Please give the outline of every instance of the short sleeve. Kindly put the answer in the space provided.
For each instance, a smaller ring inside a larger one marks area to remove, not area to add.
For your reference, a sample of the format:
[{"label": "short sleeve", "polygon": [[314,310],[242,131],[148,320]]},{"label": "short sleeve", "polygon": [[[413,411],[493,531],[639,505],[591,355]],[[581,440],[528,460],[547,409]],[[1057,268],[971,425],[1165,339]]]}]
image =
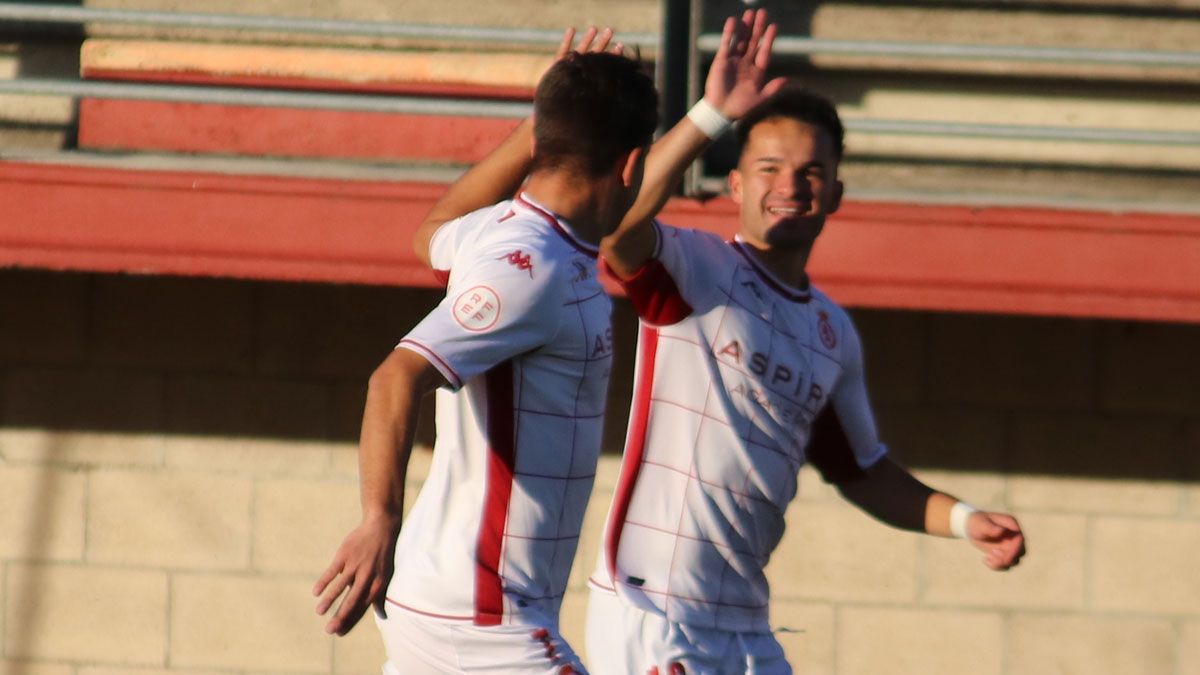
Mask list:
[{"label": "short sleeve", "polygon": [[510,358],[545,345],[556,335],[567,285],[556,282],[557,270],[530,242],[500,241],[459,250],[452,261],[457,270],[447,296],[397,345],[421,354],[435,366],[455,390],[473,377]]},{"label": "short sleeve", "polygon": [[835,386],[829,403],[814,421],[807,453],[809,461],[816,467],[826,481],[832,483],[845,483],[861,477],[864,471],[886,455],[887,449],[880,441],[866,390],[861,343],[855,329],[845,314],[839,312],[844,321],[841,377]]},{"label": "short sleeve", "polygon": [[729,255],[728,245],[711,233],[674,227],[655,221],[654,225],[658,231],[658,243],[654,256],[631,277],[619,281],[641,319],[653,325],[669,325],[677,323],[690,315],[698,308],[706,307],[714,301],[713,294],[716,287],[709,272],[718,265],[723,256]]},{"label": "short sleeve", "polygon": [[444,223],[436,230],[430,241],[429,250],[430,265],[436,270],[448,272],[452,266],[455,252],[460,239],[459,234],[463,228],[464,216]]},{"label": "short sleeve", "polygon": [[512,210],[510,202],[503,202],[497,205],[484,208],[446,222],[436,230],[430,240],[429,247],[430,263],[436,273],[444,281],[455,264],[456,258],[465,245],[469,245],[470,241],[479,234],[479,230],[495,220],[496,210]]}]

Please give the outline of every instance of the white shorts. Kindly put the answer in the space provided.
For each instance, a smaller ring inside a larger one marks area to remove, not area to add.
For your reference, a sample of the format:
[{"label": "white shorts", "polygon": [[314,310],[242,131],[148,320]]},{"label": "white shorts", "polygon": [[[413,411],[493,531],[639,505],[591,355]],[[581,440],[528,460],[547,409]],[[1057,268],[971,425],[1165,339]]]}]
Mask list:
[{"label": "white shorts", "polygon": [[592,587],[590,591],[586,631],[586,642],[591,672],[596,675],[791,675],[792,671],[781,646],[771,633],[735,632],[693,627],[669,622],[662,617],[636,608],[621,600],[616,594]]},{"label": "white shorts", "polygon": [[388,659],[383,668],[383,675],[437,675],[471,673],[494,675],[588,675],[579,659],[552,623],[496,626],[477,626],[470,624],[445,622],[425,616],[388,604],[386,618],[374,612],[377,625],[383,637]]}]

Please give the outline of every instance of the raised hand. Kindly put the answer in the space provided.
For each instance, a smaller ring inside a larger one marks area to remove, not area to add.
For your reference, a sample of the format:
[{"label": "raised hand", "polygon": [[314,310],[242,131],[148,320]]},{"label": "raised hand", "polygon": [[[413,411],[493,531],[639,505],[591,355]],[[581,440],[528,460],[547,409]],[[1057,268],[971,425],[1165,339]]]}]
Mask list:
[{"label": "raised hand", "polygon": [[770,62],[770,52],[777,33],[777,26],[768,23],[766,10],[746,10],[740,20],[730,17],[725,21],[719,46],[706,79],[704,98],[728,119],[738,119],[761,101],[777,91],[785,82],[785,78],[777,78],[764,84],[767,69]]},{"label": "raised hand", "polygon": [[984,564],[992,570],[1001,571],[1006,570],[1018,564],[1021,558],[1026,552],[1024,535],[1017,520],[1008,514],[979,511],[971,514],[967,524],[967,533],[969,541],[977,548],[985,553]]},{"label": "raised hand", "polygon": [[560,60],[573,51],[581,53],[610,51],[615,54],[623,54],[624,46],[621,42],[615,42],[609,50],[609,46],[614,34],[613,29],[606,27],[602,31],[593,26],[589,26],[580,39],[578,45],[572,47],[576,34],[574,27],[567,28],[564,32],[563,38],[557,50],[555,61]]}]

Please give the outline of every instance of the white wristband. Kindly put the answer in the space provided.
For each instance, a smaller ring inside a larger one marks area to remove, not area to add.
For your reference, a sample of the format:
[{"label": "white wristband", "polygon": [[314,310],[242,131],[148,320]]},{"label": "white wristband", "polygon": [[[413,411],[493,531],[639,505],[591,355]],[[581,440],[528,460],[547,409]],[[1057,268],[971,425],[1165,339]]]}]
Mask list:
[{"label": "white wristband", "polygon": [[731,121],[703,98],[687,112],[687,118],[694,124],[710,139],[715,139],[721,136],[731,125]]},{"label": "white wristband", "polygon": [[949,517],[949,528],[952,535],[956,538],[966,538],[967,534],[966,525],[971,514],[977,511],[976,508],[962,501],[958,501],[951,509]]}]

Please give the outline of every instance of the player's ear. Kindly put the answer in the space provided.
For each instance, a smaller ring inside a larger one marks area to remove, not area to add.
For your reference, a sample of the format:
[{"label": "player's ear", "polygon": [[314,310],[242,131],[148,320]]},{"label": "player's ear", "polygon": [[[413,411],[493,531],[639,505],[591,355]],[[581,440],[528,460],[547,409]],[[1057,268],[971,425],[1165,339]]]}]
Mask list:
[{"label": "player's ear", "polygon": [[[535,158],[536,154],[536,148],[537,142],[536,137],[536,133],[530,133],[530,156]],[[536,121],[534,118],[534,128],[536,131]]]},{"label": "player's ear", "polygon": [[831,201],[827,209],[827,214],[834,214],[840,207],[844,191],[844,183],[840,180],[836,180],[832,187]]},{"label": "player's ear", "polygon": [[618,161],[622,183],[626,187],[634,187],[640,184],[644,167],[644,162],[646,155],[646,147],[638,147],[633,149],[626,154],[621,156]]},{"label": "player's ear", "polygon": [[742,177],[738,169],[733,169],[728,173],[727,181],[730,191],[731,198],[733,202],[740,205],[742,202]]}]

